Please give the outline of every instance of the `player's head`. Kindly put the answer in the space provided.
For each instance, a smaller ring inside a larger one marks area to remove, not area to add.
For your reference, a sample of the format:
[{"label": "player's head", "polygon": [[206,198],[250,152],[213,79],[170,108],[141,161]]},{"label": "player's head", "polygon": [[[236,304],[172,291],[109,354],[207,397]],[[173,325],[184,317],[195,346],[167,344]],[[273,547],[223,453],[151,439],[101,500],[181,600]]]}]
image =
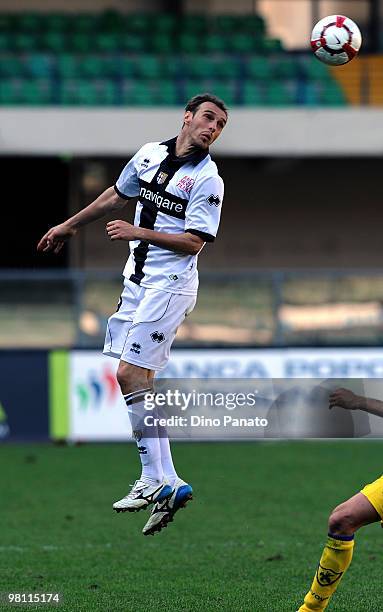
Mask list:
[{"label": "player's head", "polygon": [[199,148],[208,148],[219,136],[227,121],[228,115],[228,111],[223,101],[217,97],[208,93],[195,96],[189,100],[185,108],[184,121],[182,130],[187,132],[190,139],[191,144]]}]

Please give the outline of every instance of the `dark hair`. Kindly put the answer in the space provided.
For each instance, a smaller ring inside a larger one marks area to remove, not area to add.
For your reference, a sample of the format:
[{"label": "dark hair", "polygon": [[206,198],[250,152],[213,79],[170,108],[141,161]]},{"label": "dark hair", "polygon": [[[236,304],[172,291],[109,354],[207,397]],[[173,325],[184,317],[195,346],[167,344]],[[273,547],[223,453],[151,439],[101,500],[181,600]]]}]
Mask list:
[{"label": "dark hair", "polygon": [[185,111],[191,111],[194,115],[197,110],[202,103],[206,102],[210,102],[214,104],[222,110],[228,115],[228,111],[226,105],[221,99],[214,95],[209,93],[204,93],[195,96],[189,100],[185,108]]}]

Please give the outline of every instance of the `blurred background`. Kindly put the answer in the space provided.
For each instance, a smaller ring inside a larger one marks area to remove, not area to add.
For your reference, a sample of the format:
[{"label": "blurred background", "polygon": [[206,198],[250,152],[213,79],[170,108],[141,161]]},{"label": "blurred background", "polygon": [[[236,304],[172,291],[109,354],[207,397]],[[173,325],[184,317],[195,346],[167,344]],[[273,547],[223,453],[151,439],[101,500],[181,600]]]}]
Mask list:
[{"label": "blurred background", "polygon": [[[36,243],[46,230],[77,211],[114,183],[126,161],[144,142],[166,139],[178,133],[186,100],[198,92],[209,91],[223,98],[230,110],[229,124],[211,152],[225,182],[226,192],[220,233],[215,245],[207,245],[200,257],[201,284],[198,305],[176,337],[172,375],[177,375],[177,364],[187,363],[181,374],[249,375],[248,363],[258,364],[261,375],[287,375],[293,354],[299,357],[302,371],[321,357],[326,374],[338,374],[380,375],[383,367],[383,355],[378,348],[383,339],[383,282],[381,236],[381,175],[383,144],[383,0],[192,0],[17,0],[0,0],[0,148],[5,219],[0,262],[0,341],[4,380],[11,380],[19,359],[44,359],[47,366],[30,366],[32,371],[52,370],[75,349],[94,349],[94,360],[102,345],[106,319],[115,309],[121,289],[121,273],[128,254],[126,244],[110,244],[104,235],[106,219],[84,228],[59,256],[36,254]],[[316,20],[333,13],[345,14],[357,22],[364,38],[360,56],[345,67],[329,68],[314,58],[308,44]],[[131,202],[119,216],[131,220],[135,206]],[[232,363],[217,373],[214,363]],[[270,354],[282,364],[275,369]],[[97,383],[89,383],[97,397]]]}]

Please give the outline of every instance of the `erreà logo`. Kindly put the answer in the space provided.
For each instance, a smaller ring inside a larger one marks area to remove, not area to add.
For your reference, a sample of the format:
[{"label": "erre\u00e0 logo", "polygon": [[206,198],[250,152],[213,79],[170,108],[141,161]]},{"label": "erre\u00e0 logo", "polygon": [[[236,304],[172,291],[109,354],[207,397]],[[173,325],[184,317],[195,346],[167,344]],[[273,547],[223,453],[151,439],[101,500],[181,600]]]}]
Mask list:
[{"label": "erre\u00e0 logo", "polygon": [[207,202],[212,206],[213,205],[217,207],[220,205],[221,201],[219,196],[217,195],[210,194],[210,196],[206,198]]},{"label": "erre\u00e0 logo", "polygon": [[178,202],[171,201],[170,199],[164,197],[158,193],[141,186],[139,198],[147,200],[154,203],[158,209],[164,212],[174,213],[178,216],[181,216],[184,211],[184,207],[182,203]]}]

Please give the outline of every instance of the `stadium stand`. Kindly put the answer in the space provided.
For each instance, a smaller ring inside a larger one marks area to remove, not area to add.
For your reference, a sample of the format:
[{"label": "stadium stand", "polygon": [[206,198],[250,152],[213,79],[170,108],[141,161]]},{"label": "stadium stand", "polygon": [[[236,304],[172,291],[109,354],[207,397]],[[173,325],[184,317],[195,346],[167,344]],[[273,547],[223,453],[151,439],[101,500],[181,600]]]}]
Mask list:
[{"label": "stadium stand", "polygon": [[183,15],[162,14],[156,16],[156,32],[153,36],[151,14],[124,15],[111,10],[98,14],[43,14],[25,13],[0,15],[0,105],[8,105],[167,106],[182,105],[186,98],[202,90],[212,90],[231,106],[347,105],[341,80],[335,80],[328,68],[303,53],[290,54],[283,50],[280,40],[268,36],[265,21],[259,15]]}]

